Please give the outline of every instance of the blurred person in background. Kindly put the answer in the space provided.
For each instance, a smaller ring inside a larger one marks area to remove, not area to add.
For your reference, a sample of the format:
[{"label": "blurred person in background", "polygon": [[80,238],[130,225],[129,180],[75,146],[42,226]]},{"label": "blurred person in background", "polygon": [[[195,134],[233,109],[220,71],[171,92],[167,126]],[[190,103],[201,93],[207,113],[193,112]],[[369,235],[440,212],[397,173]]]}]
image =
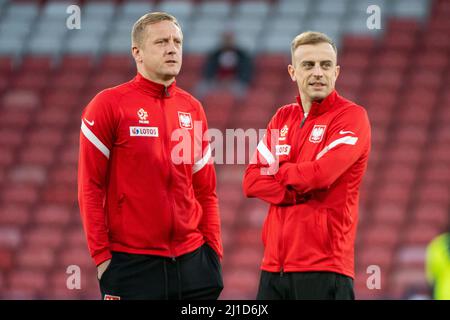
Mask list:
[{"label": "blurred person in background", "polygon": [[448,231],[438,236],[431,241],[427,248],[426,255],[426,274],[428,282],[431,286],[432,296],[434,300],[450,300],[450,225],[447,229]]},{"label": "blurred person in background", "polygon": [[[211,155],[208,142],[194,137],[193,122],[201,123],[201,136],[207,129],[206,116],[200,103],[188,93],[177,87],[175,79],[181,69],[183,36],[176,18],[166,13],[155,12],[144,15],[134,24],[132,32],[132,52],[137,68],[137,76],[127,83],[101,91],[93,99],[83,111],[79,150],[78,195],[82,219],[91,255],[97,267],[101,292],[103,299],[217,299],[223,288],[221,265],[222,250],[215,170],[209,159]],[[182,131],[190,137],[188,145],[194,151],[187,162],[176,165],[171,157],[172,148],[179,141],[171,141],[171,135],[175,130]]]},{"label": "blurred person in background", "polygon": [[209,91],[216,90],[230,90],[238,97],[244,96],[252,77],[252,71],[253,67],[251,57],[241,48],[235,42],[235,38],[232,31],[223,32],[221,46],[208,54],[203,72],[203,79],[200,83],[197,90],[199,98],[203,96]]},{"label": "blurred person in background", "polygon": [[370,150],[371,129],[367,114],[364,108],[340,96],[335,89],[335,83],[340,71],[337,61],[337,49],[332,40],[323,33],[309,31],[298,35],[291,43],[292,64],[287,67],[292,81],[297,83],[299,94],[296,102],[281,107],[268,124],[267,132],[258,145],[255,155],[245,173],[243,183],[244,192],[247,197],[256,197],[269,203],[270,207],[263,228],[264,255],[257,299],[354,299],[354,246],[358,216],[359,189],[366,169]]}]

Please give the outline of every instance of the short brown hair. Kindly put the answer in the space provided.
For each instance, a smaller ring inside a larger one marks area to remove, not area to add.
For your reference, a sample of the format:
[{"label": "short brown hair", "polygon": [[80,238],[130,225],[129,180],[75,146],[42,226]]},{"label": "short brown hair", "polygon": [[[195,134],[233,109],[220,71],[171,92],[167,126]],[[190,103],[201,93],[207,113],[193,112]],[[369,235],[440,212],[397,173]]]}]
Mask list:
[{"label": "short brown hair", "polygon": [[337,48],[335,44],[330,37],[323,33],[314,31],[306,31],[296,36],[293,40],[291,44],[291,52],[292,58],[293,60],[295,50],[300,46],[303,45],[307,45],[312,44],[312,45],[320,43],[329,43],[333,48],[337,55]]},{"label": "short brown hair", "polygon": [[144,32],[147,26],[153,24],[163,21],[172,21],[181,31],[181,27],[180,25],[175,17],[165,12],[152,12],[144,15],[137,20],[133,26],[131,36],[132,46],[141,45],[145,34]]}]

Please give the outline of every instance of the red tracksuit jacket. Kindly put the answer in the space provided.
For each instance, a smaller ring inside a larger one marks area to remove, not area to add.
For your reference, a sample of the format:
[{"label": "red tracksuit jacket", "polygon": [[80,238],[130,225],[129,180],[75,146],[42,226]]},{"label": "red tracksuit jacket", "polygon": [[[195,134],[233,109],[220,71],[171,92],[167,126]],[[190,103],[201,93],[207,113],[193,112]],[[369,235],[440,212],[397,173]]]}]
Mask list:
[{"label": "red tracksuit jacket", "polygon": [[[112,251],[175,257],[191,252],[206,242],[222,257],[222,253],[215,170],[210,160],[211,153],[208,142],[201,138],[207,127],[206,117],[200,102],[174,84],[168,87],[152,82],[138,74],[129,82],[100,92],[88,105],[82,113],[78,177],[78,195],[81,214],[91,255],[97,265],[110,258]],[[185,157],[183,163],[172,161],[172,153],[179,154]],[[177,139],[170,138],[176,129],[187,136]],[[192,151],[181,150],[179,140]]]},{"label": "red tracksuit jacket", "polygon": [[[270,206],[263,228],[263,241],[265,250],[261,269],[271,272],[285,272],[328,271],[354,277],[354,244],[358,215],[359,188],[366,169],[370,148],[370,125],[365,109],[342,97],[334,91],[320,103],[314,102],[309,113],[305,118],[301,104],[301,99],[297,98],[298,104],[291,104],[280,108],[268,125],[266,136],[259,143],[253,160],[246,170],[243,183],[244,193],[249,197],[256,197],[268,202]],[[278,157],[279,169],[275,174],[268,174],[262,171],[277,161]]]}]

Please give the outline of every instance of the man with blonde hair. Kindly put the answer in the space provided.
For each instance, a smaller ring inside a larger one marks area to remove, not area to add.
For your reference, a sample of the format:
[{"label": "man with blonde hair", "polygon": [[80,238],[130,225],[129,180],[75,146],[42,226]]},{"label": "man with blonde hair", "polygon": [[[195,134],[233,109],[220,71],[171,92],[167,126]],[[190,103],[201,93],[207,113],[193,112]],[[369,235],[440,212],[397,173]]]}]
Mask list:
[{"label": "man with blonde hair", "polygon": [[340,71],[337,61],[337,50],[332,40],[324,34],[310,31],[298,35],[291,44],[292,63],[287,68],[292,81],[297,83],[299,94],[297,102],[281,107],[269,123],[266,136],[260,141],[254,158],[245,173],[243,185],[246,196],[259,198],[271,204],[263,229],[263,241],[265,248],[258,294],[257,299],[354,299],[353,285],[354,271],[354,245],[358,215],[359,188],[366,169],[370,148],[370,126],[366,111],[360,106],[340,96],[335,89],[335,83]]},{"label": "man with blonde hair", "polygon": [[[103,298],[111,300],[120,299],[217,299],[223,287],[220,260],[223,251],[221,241],[215,170],[210,160],[211,154],[209,143],[201,138],[207,130],[206,116],[200,102],[176,85],[175,78],[181,70],[183,34],[175,17],[163,12],[154,12],[142,16],[135,24],[132,31],[132,52],[137,68],[137,76],[127,83],[101,91],[87,106],[83,112],[81,129],[78,180],[78,195],[82,219],[91,255],[98,269],[98,277]],[[172,150],[179,141],[172,141],[172,132],[182,132],[186,148],[182,163],[172,157]],[[194,136],[194,125],[199,128]]]}]

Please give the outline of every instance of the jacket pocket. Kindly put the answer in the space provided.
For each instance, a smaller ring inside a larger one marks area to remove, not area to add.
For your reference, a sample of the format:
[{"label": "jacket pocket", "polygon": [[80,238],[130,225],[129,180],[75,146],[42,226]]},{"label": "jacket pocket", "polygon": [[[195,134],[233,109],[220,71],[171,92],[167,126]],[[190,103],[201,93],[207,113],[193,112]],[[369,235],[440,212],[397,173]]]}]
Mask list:
[{"label": "jacket pocket", "polygon": [[99,279],[97,275],[97,278],[100,283],[101,282],[106,278],[104,277],[109,275],[107,274],[109,274],[113,264],[113,260],[115,260],[114,258],[114,254],[113,252],[110,260],[110,262],[107,267],[102,274],[102,275]]},{"label": "jacket pocket", "polygon": [[322,224],[321,228],[322,232],[323,243],[323,247],[326,253],[331,254],[333,250],[332,249],[332,230],[331,219],[330,215],[334,212],[333,211],[329,209],[325,209],[321,214]]},{"label": "jacket pocket", "polygon": [[117,199],[112,211],[110,213],[108,218],[110,219],[109,224],[111,239],[109,240],[113,240],[117,241],[123,237],[123,231],[122,233],[123,228],[122,224],[123,220],[122,208],[124,204],[125,200],[126,197],[124,193],[121,193]]}]

